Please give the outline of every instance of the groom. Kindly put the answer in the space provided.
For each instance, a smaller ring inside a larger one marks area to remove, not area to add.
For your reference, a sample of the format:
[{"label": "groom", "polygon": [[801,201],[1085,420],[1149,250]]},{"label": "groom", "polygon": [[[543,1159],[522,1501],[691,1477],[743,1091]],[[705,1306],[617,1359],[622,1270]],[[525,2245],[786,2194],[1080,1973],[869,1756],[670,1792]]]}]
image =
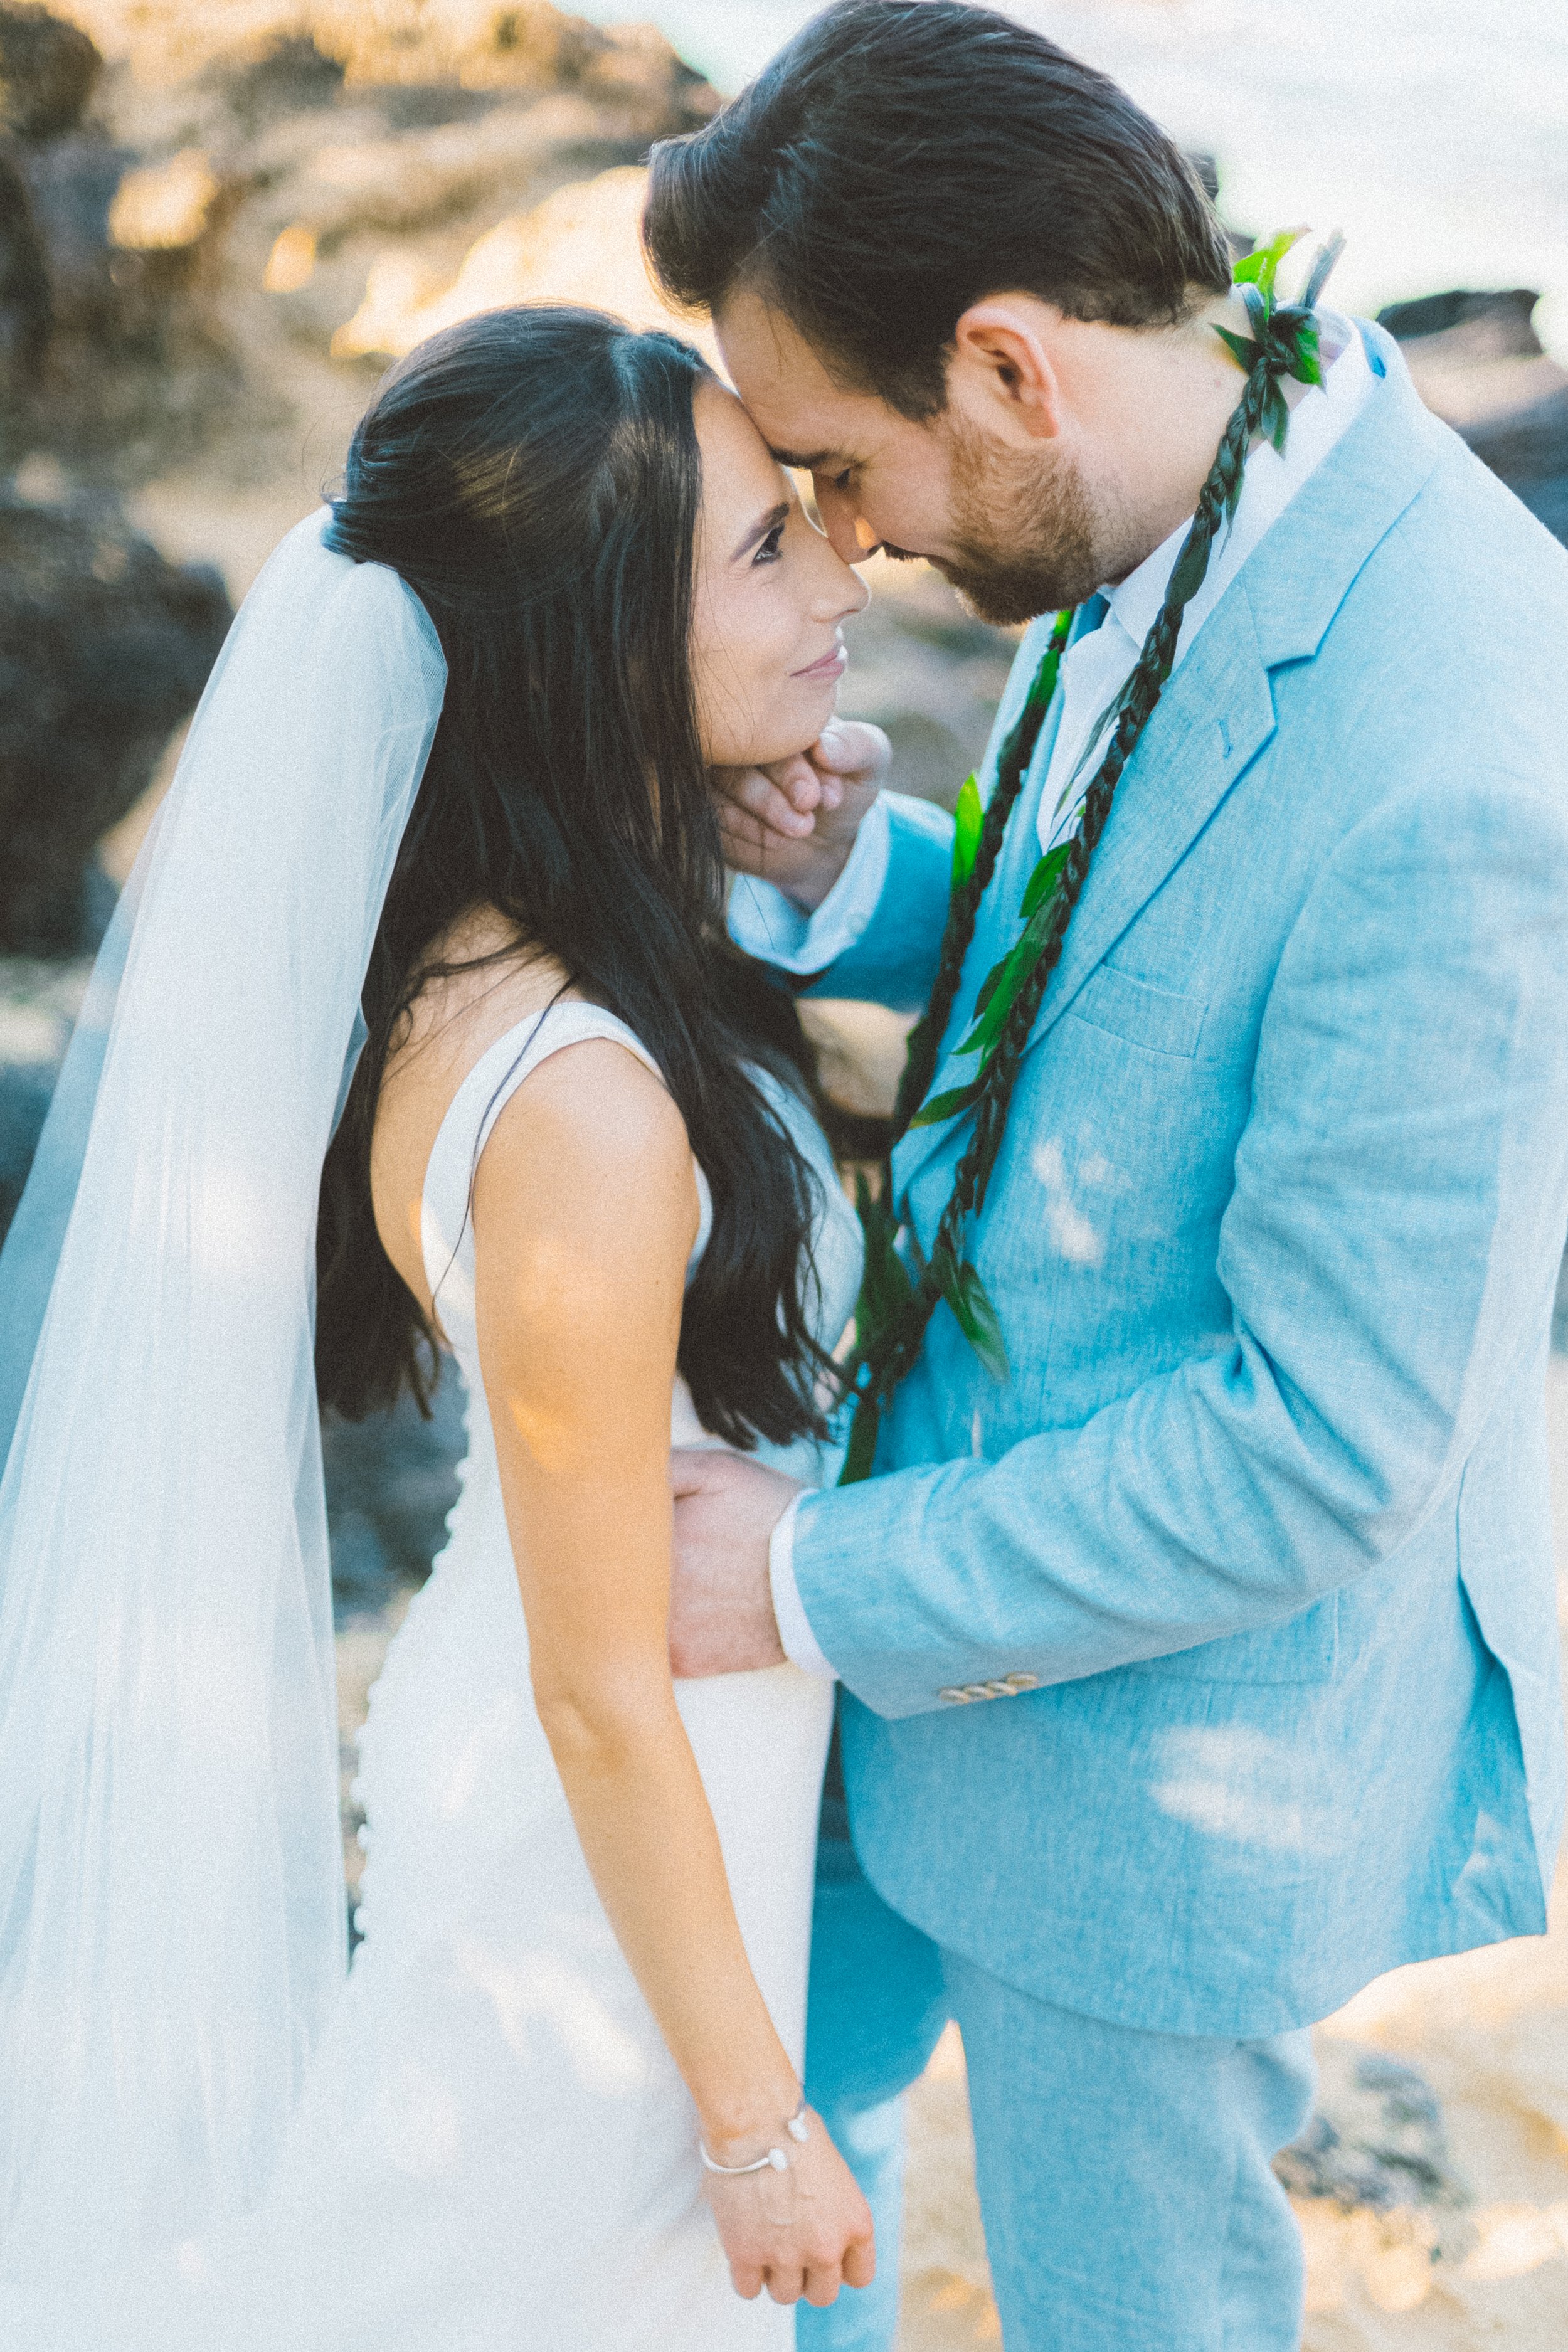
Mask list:
[{"label": "groom", "polygon": [[[880,2202],[882,2283],[800,2320],[802,2346],[889,2346],[898,2091],[951,2012],[963,2032],[989,2250],[1008,2352],[1286,2352],[1300,2340],[1300,2247],[1269,2160],[1306,2119],[1312,2084],[1306,2030],[1380,1970],[1542,1927],[1564,1791],[1542,1403],[1550,1311],[1568,1206],[1568,558],[1416,399],[1390,338],[1321,310],[1323,385],[1294,384],[1282,455],[1261,442],[1182,631],[1174,670],[1127,767],[1020,1064],[1001,1153],[967,1243],[1006,1340],[1011,1377],[993,1378],[943,1304],[883,1423],[874,1477],[816,1495],[740,1456],[690,1456],[682,1468],[673,1649],[683,1674],[796,1663],[837,1676],[849,1842],[826,1810],[807,2086]],[[1011,22],[951,0],[842,0],[701,134],[657,151],[647,235],[667,284],[711,312],[735,385],[779,456],[808,469],[839,551],[925,555],[989,618],[1029,621],[981,785],[1045,652],[1054,608],[1079,607],[1054,697],[984,898],[931,1092],[961,1087],[978,982],[1018,937],[1021,893],[1100,759],[1096,722],[1132,672],[1244,379],[1214,326],[1248,333],[1215,217],[1170,142],[1111,84]],[[816,992],[916,1009],[932,985],[948,895],[952,825],[924,805],[868,793],[849,730],[811,766],[740,781],[730,819],[744,940]],[[927,1252],[973,1126],[963,1113],[908,1132],[892,1160],[900,1213]]]}]

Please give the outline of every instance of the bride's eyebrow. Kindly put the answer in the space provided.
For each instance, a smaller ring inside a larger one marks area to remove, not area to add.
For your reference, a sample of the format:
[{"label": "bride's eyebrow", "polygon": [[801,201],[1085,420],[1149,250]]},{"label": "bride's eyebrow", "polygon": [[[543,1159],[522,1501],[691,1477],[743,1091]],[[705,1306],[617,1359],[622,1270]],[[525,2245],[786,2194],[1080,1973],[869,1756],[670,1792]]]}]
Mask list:
[{"label": "bride's eyebrow", "polygon": [[733,551],[731,561],[738,561],[789,518],[790,503],[784,499],[753,523]]}]

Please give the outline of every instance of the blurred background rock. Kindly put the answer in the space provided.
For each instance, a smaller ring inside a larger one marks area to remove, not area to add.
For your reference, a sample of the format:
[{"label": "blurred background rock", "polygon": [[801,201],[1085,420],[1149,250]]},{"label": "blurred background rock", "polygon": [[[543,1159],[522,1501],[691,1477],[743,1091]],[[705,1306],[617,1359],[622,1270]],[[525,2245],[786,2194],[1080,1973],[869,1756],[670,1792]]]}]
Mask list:
[{"label": "blurred background rock", "polygon": [[[281,533],[319,502],[383,367],[439,325],[500,303],[567,298],[668,326],[636,245],[644,156],[651,141],[707,121],[718,96],[652,26],[605,28],[531,0],[84,0],[51,10],[0,0],[0,1231],[18,1197],[97,938],[144,832],[232,611]],[[1314,2252],[1313,2352],[1492,2343],[1504,2319],[1517,2345],[1568,2342],[1568,1969],[1556,1944],[1459,1964],[1371,2010],[1330,2045],[1324,2104],[1288,2168]],[[449,1379],[427,1423],[410,1409],[365,1426],[325,1429],[345,1730],[353,1730],[392,1627],[439,1543],[461,1445],[461,1397]],[[1531,290],[1437,290],[1386,310],[1423,394],[1558,536],[1568,539],[1568,373],[1537,339]],[[875,561],[872,607],[854,624],[843,707],[889,729],[901,788],[948,803],[982,749],[1013,646],[973,620],[933,573]],[[970,2179],[961,2052],[949,2041],[917,2097],[907,2297],[910,2351],[996,2340]],[[825,1006],[811,1013],[832,1090],[860,1112],[890,1101],[902,1026],[870,1008]],[[346,1857],[354,1875],[356,1817],[345,1796]]]}]

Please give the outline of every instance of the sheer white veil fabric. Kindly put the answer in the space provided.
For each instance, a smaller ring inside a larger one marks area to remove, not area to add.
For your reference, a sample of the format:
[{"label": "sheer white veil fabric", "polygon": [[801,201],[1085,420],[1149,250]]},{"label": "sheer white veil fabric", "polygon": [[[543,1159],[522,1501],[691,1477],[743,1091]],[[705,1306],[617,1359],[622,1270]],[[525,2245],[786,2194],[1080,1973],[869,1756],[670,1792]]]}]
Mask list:
[{"label": "sheer white veil fabric", "polygon": [[76,2342],[86,2308],[112,2309],[113,2282],[226,2227],[263,2199],[319,2033],[342,1987],[346,1963],[328,1550],[313,1367],[314,1243],[317,1196],[376,924],[443,702],[446,667],[428,615],[399,577],[323,547],[324,509],[289,535],[244,604],[202,702],[172,792],[106,949],[0,1286],[40,1326],[0,1498],[0,2343]]}]

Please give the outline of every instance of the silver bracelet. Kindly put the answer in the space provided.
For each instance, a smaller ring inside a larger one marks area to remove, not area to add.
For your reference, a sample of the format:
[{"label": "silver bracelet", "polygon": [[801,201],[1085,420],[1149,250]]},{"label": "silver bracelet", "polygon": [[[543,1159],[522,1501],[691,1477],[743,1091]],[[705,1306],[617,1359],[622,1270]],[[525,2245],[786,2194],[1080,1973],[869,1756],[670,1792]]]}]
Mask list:
[{"label": "silver bracelet", "polygon": [[[775,2147],[751,2162],[737,2166],[725,2166],[715,2161],[700,2139],[699,2151],[703,2166],[709,2173],[727,2177],[740,2177],[753,2174],[768,2168],[782,2173],[789,2168],[790,2159],[785,2150]],[[805,2145],[810,2137],[805,2099],[784,2127],[796,2144]]]}]

